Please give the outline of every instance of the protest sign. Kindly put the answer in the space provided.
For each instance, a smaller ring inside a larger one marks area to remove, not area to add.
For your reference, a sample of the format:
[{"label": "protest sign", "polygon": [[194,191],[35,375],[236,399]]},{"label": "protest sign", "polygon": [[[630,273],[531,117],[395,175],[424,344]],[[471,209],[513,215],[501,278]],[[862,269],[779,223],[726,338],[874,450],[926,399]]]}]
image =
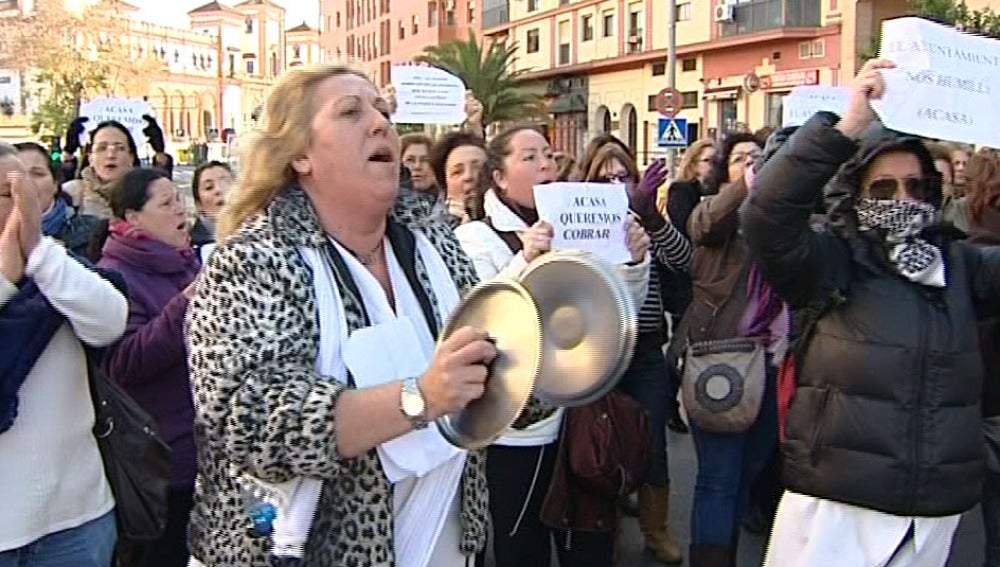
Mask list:
[{"label": "protest sign", "polygon": [[915,17],[907,17],[883,21],[880,57],[896,62],[897,68],[882,71],[886,86],[884,96],[871,104],[887,128],[925,137],[1000,147],[1000,106],[997,102],[1000,91],[1000,41],[961,32],[953,28]]},{"label": "protest sign", "polygon": [[466,119],[465,106],[466,88],[462,80],[439,68],[422,65],[394,65],[391,71],[391,81],[396,93],[397,108],[391,119],[397,123],[432,124],[459,124]]},{"label": "protest sign", "polygon": [[[140,150],[146,145],[145,135],[141,131],[147,126],[142,117],[145,114],[156,116],[149,102],[139,99],[104,97],[98,97],[82,103],[80,107],[79,116],[90,118],[85,124],[87,133],[95,129],[100,123],[111,120],[117,121],[127,127]],[[80,145],[86,145],[89,141],[81,135]]]},{"label": "protest sign", "polygon": [[789,95],[784,98],[782,107],[783,127],[800,126],[816,113],[822,111],[832,112],[841,115],[846,111],[850,99],[851,91],[849,87],[839,86],[801,86],[793,89]]},{"label": "protest sign", "polygon": [[553,249],[583,249],[594,253],[614,264],[627,262],[631,259],[626,240],[626,223],[628,212],[628,197],[624,184],[570,182],[557,182],[534,187],[535,204],[540,219],[549,222],[554,227]]}]

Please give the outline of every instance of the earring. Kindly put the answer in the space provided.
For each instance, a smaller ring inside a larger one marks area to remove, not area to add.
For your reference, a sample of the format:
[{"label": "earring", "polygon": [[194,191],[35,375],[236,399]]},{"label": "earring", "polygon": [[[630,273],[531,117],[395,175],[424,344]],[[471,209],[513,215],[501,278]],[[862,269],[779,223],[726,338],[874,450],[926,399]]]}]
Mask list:
[{"label": "earring", "polygon": [[307,176],[311,174],[311,165],[307,157],[303,157],[295,160],[291,163],[291,167],[297,174]]}]

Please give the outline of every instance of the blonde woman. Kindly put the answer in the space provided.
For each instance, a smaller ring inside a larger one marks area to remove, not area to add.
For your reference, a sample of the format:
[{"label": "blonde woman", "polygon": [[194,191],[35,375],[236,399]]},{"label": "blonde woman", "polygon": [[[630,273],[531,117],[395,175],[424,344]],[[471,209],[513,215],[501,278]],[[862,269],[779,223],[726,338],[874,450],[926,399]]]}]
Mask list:
[{"label": "blonde woman", "polygon": [[703,139],[698,141],[686,150],[678,166],[679,173],[675,181],[671,183],[667,193],[667,204],[666,209],[672,223],[687,236],[687,222],[692,212],[703,196],[703,186],[711,169],[715,151],[714,141],[710,139]]},{"label": "blonde woman", "polygon": [[[449,229],[431,215],[430,205],[398,190],[400,141],[388,119],[389,106],[365,75],[337,65],[290,69],[275,85],[266,103],[261,129],[244,142],[246,167],[219,220],[220,245],[211,257],[188,313],[190,357],[194,385],[199,476],[190,534],[193,555],[207,566],[268,566],[269,554],[315,566],[363,565],[462,566],[486,544],[488,497],[481,454],[451,448],[428,421],[462,408],[482,395],[487,365],[497,354],[483,331],[464,327],[435,349],[434,338],[462,292],[475,283],[476,276]],[[269,526],[270,515],[250,516],[270,504],[286,512]]]}]

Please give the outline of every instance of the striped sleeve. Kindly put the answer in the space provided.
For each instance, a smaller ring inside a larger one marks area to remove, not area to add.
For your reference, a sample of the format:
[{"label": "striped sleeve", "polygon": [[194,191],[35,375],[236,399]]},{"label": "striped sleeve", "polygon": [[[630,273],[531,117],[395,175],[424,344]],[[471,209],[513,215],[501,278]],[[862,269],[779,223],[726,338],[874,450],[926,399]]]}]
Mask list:
[{"label": "striped sleeve", "polygon": [[689,241],[672,223],[665,223],[656,230],[646,230],[652,242],[653,254],[657,261],[673,269],[686,269],[691,261],[691,246]]}]

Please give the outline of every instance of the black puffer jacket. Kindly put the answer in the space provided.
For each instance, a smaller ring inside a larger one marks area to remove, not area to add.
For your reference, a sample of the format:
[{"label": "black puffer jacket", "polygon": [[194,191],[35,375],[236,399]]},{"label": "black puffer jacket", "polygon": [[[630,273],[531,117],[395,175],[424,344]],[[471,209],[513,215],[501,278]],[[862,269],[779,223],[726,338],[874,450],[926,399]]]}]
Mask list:
[{"label": "black puffer jacket", "polygon": [[[743,209],[742,226],[751,253],[776,291],[795,308],[836,290],[844,299],[821,318],[799,368],[796,396],[788,412],[784,445],[786,486],[792,491],[903,516],[942,516],[964,512],[980,501],[984,461],[980,406],[982,368],[975,322],[977,314],[1000,313],[1000,248],[975,248],[930,230],[923,235],[944,250],[948,273],[948,287],[937,290],[905,280],[891,269],[881,238],[869,231],[858,232],[854,203],[862,172],[876,156],[890,149],[904,149],[920,156],[926,179],[939,180],[930,156],[921,143],[885,134],[864,140],[861,148],[833,128],[838,117],[824,113],[814,116],[757,175],[756,189]],[[818,233],[809,228],[809,218],[820,191],[844,164],[829,200],[833,202],[828,229]]]}]

